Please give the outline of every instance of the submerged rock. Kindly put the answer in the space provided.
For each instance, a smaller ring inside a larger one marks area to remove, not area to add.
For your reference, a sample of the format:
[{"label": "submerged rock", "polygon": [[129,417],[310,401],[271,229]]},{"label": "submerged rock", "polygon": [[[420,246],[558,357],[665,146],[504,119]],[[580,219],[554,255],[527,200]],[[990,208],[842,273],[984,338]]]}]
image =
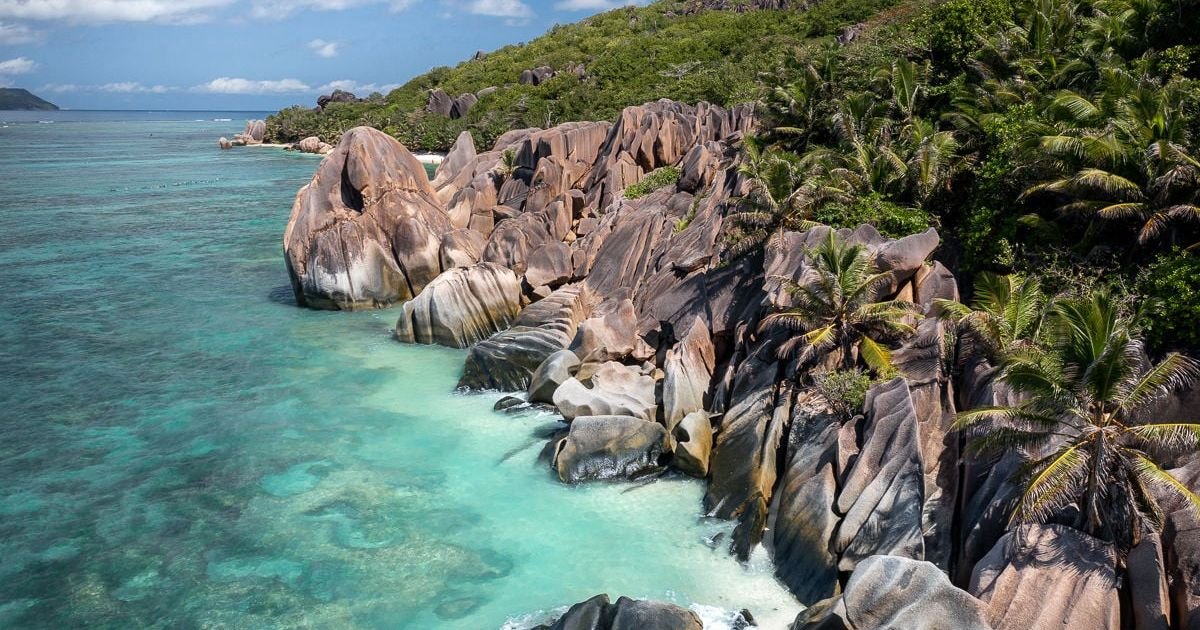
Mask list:
[{"label": "submerged rock", "polygon": [[553,465],[563,483],[576,483],[580,481],[621,478],[630,479],[657,472],[664,467],[664,456],[668,453],[665,430],[660,424],[629,416],[588,416],[577,418],[572,422],[567,437],[560,441],[556,449]]},{"label": "submerged rock", "polygon": [[402,342],[440,345],[464,348],[507,328],[519,314],[520,286],[517,277],[508,269],[489,263],[481,263],[473,266],[456,268],[440,275],[416,298],[404,304],[395,329],[395,337]]},{"label": "submerged rock", "polygon": [[614,605],[605,593],[574,605],[551,626],[541,626],[541,630],[702,630],[703,626],[698,616],[692,611],[669,603],[646,600],[637,600],[621,597]]}]

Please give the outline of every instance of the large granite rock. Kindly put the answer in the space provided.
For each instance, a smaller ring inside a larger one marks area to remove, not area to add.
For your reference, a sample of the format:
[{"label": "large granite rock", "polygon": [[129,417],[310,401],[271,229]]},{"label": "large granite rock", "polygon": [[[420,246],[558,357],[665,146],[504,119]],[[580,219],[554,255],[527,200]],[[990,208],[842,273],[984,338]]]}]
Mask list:
[{"label": "large granite rock", "polygon": [[861,560],[873,555],[895,555],[921,560],[924,556],[922,523],[924,483],[918,423],[909,390],[904,378],[899,377],[872,387],[867,393],[860,435],[861,448],[846,469],[836,504],[837,511],[843,515],[833,546],[840,556],[839,570],[852,571]]},{"label": "large granite rock", "polygon": [[787,383],[775,385],[778,369],[770,343],[764,343],[737,369],[731,399],[733,403],[723,417],[717,431],[710,463],[710,481],[704,499],[705,512],[718,518],[737,519],[731,542],[731,551],[744,560],[748,559],[751,551],[761,540],[768,516],[768,508],[777,478],[777,453],[786,435],[790,420],[793,394]]},{"label": "large granite rock", "polygon": [[655,395],[655,380],[650,376],[644,375],[636,368],[615,362],[606,362],[598,368],[584,381],[574,377],[569,378],[556,389],[553,395],[553,403],[568,421],[580,416],[597,416],[618,415],[631,416],[650,421],[654,421],[656,412]]},{"label": "large granite rock", "polygon": [[[878,629],[929,630],[991,630],[984,605],[969,594],[953,586],[947,577],[931,563],[893,556],[873,556],[863,560],[851,575],[841,596],[814,604],[799,614],[791,630],[874,630]],[[1024,630],[1037,630],[1058,626],[1029,626]]]},{"label": "large granite rock", "polygon": [[428,95],[425,110],[426,112],[443,116],[449,116],[453,105],[453,100],[445,91],[440,88],[434,88]]},{"label": "large granite rock", "polygon": [[673,349],[667,351],[663,364],[664,377],[662,390],[663,418],[669,431],[688,414],[705,409],[705,396],[709,389],[715,364],[715,352],[708,328],[701,319],[695,318],[683,332],[679,342]]},{"label": "large granite rock", "polygon": [[708,474],[713,438],[711,419],[707,412],[700,410],[690,413],[680,420],[671,431],[671,437],[674,443],[674,458],[672,463],[675,468],[688,475],[703,478]]},{"label": "large granite rock", "polygon": [[533,373],[528,393],[528,402],[537,402],[553,404],[553,394],[563,383],[572,378],[580,365],[580,360],[571,350],[561,350],[552,354],[543,361]]},{"label": "large granite rock", "polygon": [[350,103],[359,102],[362,100],[356,97],[353,93],[335,88],[329,95],[322,95],[317,98],[317,108],[323,110],[331,103]]},{"label": "large granite rock", "polygon": [[411,343],[434,344],[464,348],[508,328],[520,312],[520,286],[516,275],[509,270],[490,263],[481,263],[475,266],[455,268],[440,275],[416,298],[404,304],[396,325],[395,334],[400,341]]},{"label": "large granite rock", "polygon": [[556,448],[553,465],[563,483],[576,483],[582,481],[621,478],[632,479],[662,470],[668,451],[666,430],[660,424],[629,416],[588,416],[575,418],[566,437],[560,440]]},{"label": "large granite rock", "polygon": [[969,591],[986,604],[988,621],[998,630],[1025,630],[1045,628],[1085,628],[1099,630],[1113,630],[1120,628],[1119,585],[1115,570],[1114,552],[1111,547],[1075,529],[1059,525],[1023,525],[1004,535],[990,553],[977,564],[972,575]]},{"label": "large granite rock", "polygon": [[298,192],[284,237],[285,256],[297,303],[309,307],[348,310],[379,307],[411,299],[442,271],[439,259],[440,236],[452,228],[435,199],[423,166],[406,148],[393,138],[369,127],[357,127],[345,133],[337,148],[322,161],[312,181]]},{"label": "large granite rock", "polygon": [[534,371],[552,354],[567,347],[574,337],[579,324],[592,309],[592,297],[581,285],[568,285],[557,290],[548,297],[532,304],[524,309],[510,328],[474,345],[469,352],[459,386],[464,389],[490,389],[504,391],[519,391],[528,389]]},{"label": "large granite rock", "polygon": [[582,322],[570,348],[582,359],[597,361],[619,361],[632,355],[639,344],[637,333],[637,315],[632,301],[628,299],[609,299],[600,304],[589,318]]},{"label": "large granite rock", "polygon": [[605,593],[574,605],[547,630],[702,630],[703,624],[694,612],[669,603],[646,600],[635,600],[621,596],[614,605]]},{"label": "large granite rock", "polygon": [[[1159,493],[1159,503],[1166,517],[1166,525],[1163,537],[1164,559],[1169,580],[1169,595],[1174,627],[1189,630],[1200,630],[1200,519],[1194,507],[1175,493]],[[1200,491],[1200,455],[1192,454],[1191,459],[1183,465],[1170,471],[1184,486],[1195,492]]]},{"label": "large granite rock", "polygon": [[896,366],[906,377],[917,422],[924,488],[922,527],[924,542],[924,557],[944,570],[949,570],[954,552],[953,525],[959,502],[959,487],[960,433],[954,430],[955,410],[952,390],[944,367],[947,362],[945,347],[946,328],[939,318],[925,318],[919,323],[917,333],[909,338],[893,356]]},{"label": "large granite rock", "polygon": [[822,414],[804,414],[796,417],[791,428],[788,444],[789,455],[775,499],[775,519],[771,534],[773,557],[778,577],[801,602],[811,603],[831,597],[838,592],[838,558],[833,548],[833,541],[839,519],[834,507],[837,495],[837,454],[839,426],[836,418]]},{"label": "large granite rock", "polygon": [[1128,580],[1132,616],[1134,630],[1170,630],[1171,608],[1168,587],[1168,577],[1169,573],[1165,564],[1162,539],[1158,533],[1148,532],[1143,539],[1128,552],[1126,559],[1126,573]]}]

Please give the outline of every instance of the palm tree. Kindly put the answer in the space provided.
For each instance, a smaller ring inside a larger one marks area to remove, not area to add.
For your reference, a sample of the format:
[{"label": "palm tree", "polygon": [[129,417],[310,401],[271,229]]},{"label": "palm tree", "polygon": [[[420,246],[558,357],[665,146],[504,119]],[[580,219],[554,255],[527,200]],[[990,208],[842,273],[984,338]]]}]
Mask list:
[{"label": "palm tree", "polygon": [[1024,458],[1024,490],[1012,513],[1011,522],[1044,522],[1052,518],[1071,517],[1067,508],[1076,507],[1076,527],[1126,548],[1137,542],[1145,529],[1161,527],[1163,517],[1152,489],[1181,495],[1200,512],[1200,498],[1159,466],[1157,456],[1190,452],[1200,446],[1200,423],[1138,423],[1153,402],[1173,391],[1189,386],[1200,377],[1200,363],[1174,353],[1153,366],[1145,358],[1140,341],[1131,333],[1130,324],[1107,294],[1098,292],[1091,297],[1057,302],[1047,334],[1051,342],[1047,352],[1031,348],[1009,359],[1001,379],[1029,398],[1018,407],[988,407],[960,413],[955,423],[960,430],[976,430],[990,425],[971,446],[983,450],[1014,450]]},{"label": "palm tree", "polygon": [[885,343],[890,338],[915,332],[908,320],[917,314],[914,304],[894,300],[876,301],[879,290],[891,282],[890,272],[879,273],[864,246],[842,242],[830,228],[827,238],[810,254],[813,259],[813,278],[800,282],[780,277],[783,287],[797,300],[794,307],[766,316],[760,327],[760,331],[784,330],[791,338],[780,346],[779,355],[787,358],[802,349],[801,361],[806,361],[823,351],[840,348],[842,369],[852,369],[856,362],[856,350],[868,366],[881,374],[892,370],[891,354]]},{"label": "palm tree", "polygon": [[780,247],[785,231],[804,231],[813,225],[809,219],[819,204],[838,198],[839,191],[830,187],[817,187],[805,182],[805,173],[802,163],[792,155],[765,146],[765,141],[748,135],[744,143],[744,156],[737,170],[747,182],[748,190],[746,194],[733,200],[737,209],[726,216],[736,233],[736,239],[727,247],[730,257],[736,257],[763,246]]},{"label": "palm tree", "polygon": [[1048,305],[1037,278],[1018,274],[1000,275],[984,272],[976,280],[975,293],[970,306],[951,300],[934,300],[945,317],[970,331],[972,339],[981,345],[984,352],[993,363],[998,364],[1033,347],[1039,335]]}]

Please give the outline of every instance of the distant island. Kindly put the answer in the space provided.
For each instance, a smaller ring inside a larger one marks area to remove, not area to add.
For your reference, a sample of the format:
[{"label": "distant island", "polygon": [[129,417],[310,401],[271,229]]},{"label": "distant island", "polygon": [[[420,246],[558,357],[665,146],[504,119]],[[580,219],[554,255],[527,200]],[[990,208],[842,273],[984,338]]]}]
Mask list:
[{"label": "distant island", "polygon": [[19,110],[44,111],[59,110],[58,106],[39,97],[22,88],[0,88],[0,110]]}]

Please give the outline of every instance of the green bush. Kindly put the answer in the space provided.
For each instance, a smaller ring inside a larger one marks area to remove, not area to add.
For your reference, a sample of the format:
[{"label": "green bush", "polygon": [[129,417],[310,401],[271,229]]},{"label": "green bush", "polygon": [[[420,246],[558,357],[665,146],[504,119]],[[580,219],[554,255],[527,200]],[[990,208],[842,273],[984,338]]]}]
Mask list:
[{"label": "green bush", "polygon": [[890,202],[876,194],[856,199],[852,204],[832,204],[825,206],[815,214],[814,220],[836,228],[854,228],[864,223],[870,223],[883,235],[895,238],[924,231],[933,225],[933,218],[922,209],[904,206]]},{"label": "green bush", "polygon": [[669,185],[673,185],[677,183],[681,174],[679,168],[672,166],[667,166],[655,170],[647,175],[640,181],[627,187],[624,192],[625,199],[636,199]]},{"label": "green bush", "polygon": [[1146,342],[1152,351],[1181,350],[1196,352],[1200,350],[1200,256],[1180,249],[1160,255],[1138,275],[1136,285],[1138,293],[1143,297],[1141,324]]},{"label": "green bush", "polygon": [[821,372],[814,375],[814,389],[829,405],[833,411],[843,419],[849,419],[862,412],[866,394],[874,382],[869,375],[859,368],[855,368],[851,370],[841,370]]}]

